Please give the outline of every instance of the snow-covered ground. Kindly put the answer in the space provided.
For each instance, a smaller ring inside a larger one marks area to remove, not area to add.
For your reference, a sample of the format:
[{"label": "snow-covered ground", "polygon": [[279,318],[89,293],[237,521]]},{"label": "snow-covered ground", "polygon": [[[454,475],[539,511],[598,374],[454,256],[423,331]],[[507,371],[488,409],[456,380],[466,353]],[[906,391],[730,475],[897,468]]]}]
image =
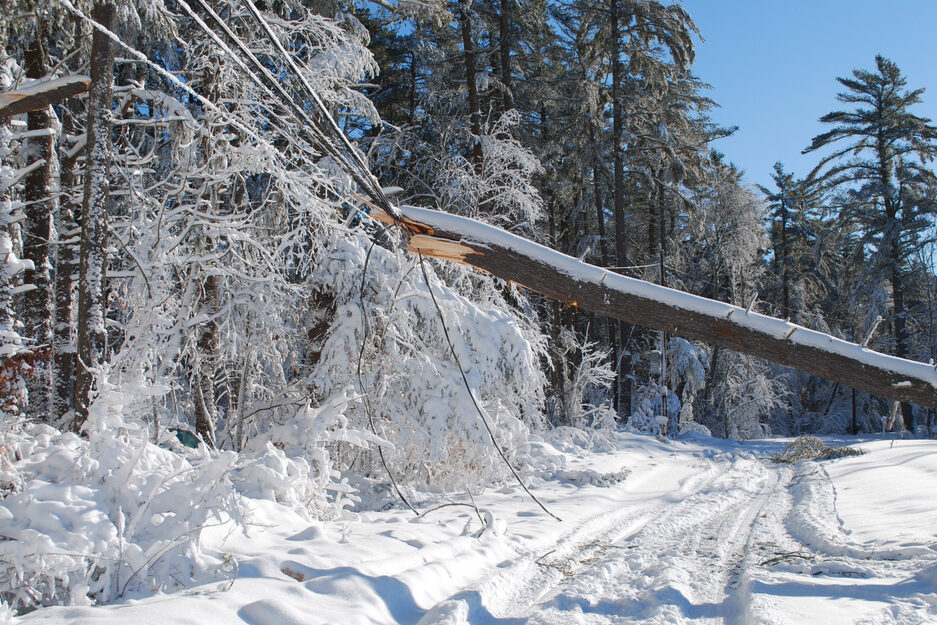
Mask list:
[{"label": "snow-covered ground", "polygon": [[[481,514],[466,506],[446,506],[417,519],[406,509],[359,513],[352,521],[312,522],[272,502],[253,502],[248,533],[219,529],[208,539],[238,565],[212,583],[175,594],[132,599],[116,605],[41,609],[16,620],[23,625],[162,625],[172,623],[200,625],[386,624],[429,625],[510,625],[526,623],[937,623],[937,441],[842,439],[833,442],[859,444],[868,454],[831,461],[778,465],[765,459],[784,445],[778,441],[727,442],[698,436],[668,443],[645,436],[620,434],[612,441],[580,446],[561,434],[533,450],[549,468],[527,478],[536,494],[563,522],[550,518],[511,483],[473,496]],[[445,498],[424,496],[423,510],[446,502]],[[452,493],[452,501],[470,501],[467,493]]]}]

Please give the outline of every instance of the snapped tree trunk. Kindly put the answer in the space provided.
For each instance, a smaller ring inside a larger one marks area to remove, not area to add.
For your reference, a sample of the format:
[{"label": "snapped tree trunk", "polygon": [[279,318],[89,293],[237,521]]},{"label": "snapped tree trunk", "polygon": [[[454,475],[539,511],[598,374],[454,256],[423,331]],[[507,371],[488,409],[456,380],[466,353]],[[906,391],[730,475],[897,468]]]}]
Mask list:
[{"label": "snapped tree trunk", "polygon": [[[571,305],[619,320],[759,357],[886,398],[928,406],[937,406],[937,372],[933,366],[875,352],[826,334],[725,303],[685,293],[607,271],[475,220],[421,208],[401,207],[402,223],[410,235],[410,250],[424,255],[464,263]],[[372,216],[388,223],[394,223],[392,218],[375,209]]]},{"label": "snapped tree trunk", "polygon": [[[108,202],[109,198],[111,108],[113,96],[114,41],[95,29],[92,41],[91,66],[91,85],[88,103],[87,146],[79,262],[79,278],[77,336],[77,364],[76,371],[74,430],[78,432],[87,420],[96,369],[104,360],[106,344],[105,307],[105,280],[107,257]],[[113,29],[115,6],[108,2],[99,2],[94,8],[93,19],[109,30]]]}]

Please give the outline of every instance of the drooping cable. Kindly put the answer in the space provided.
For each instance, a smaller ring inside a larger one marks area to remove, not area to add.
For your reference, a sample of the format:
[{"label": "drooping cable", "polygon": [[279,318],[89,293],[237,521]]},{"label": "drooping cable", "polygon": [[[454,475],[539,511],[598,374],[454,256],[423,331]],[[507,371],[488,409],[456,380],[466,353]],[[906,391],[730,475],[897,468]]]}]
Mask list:
[{"label": "drooping cable", "polygon": [[548,515],[558,521],[563,520],[553,513],[531,492],[507,457],[497,440],[485,412],[480,405],[471,387],[453,344],[440,306],[431,285],[425,265],[425,260],[421,252],[418,252],[420,265],[426,286],[439,318],[446,341],[455,364],[459,371],[465,388],[489,436],[492,443],[504,463],[509,469],[518,483],[532,500]]},{"label": "drooping cable", "polygon": [[276,36],[269,24],[257,8],[252,0],[243,0],[255,20],[261,27],[270,42],[279,53],[299,81],[307,95],[315,105],[317,112],[326,122],[326,131],[343,146],[363,177],[367,180],[363,188],[377,205],[396,221],[400,220],[400,213],[384,194],[382,189],[358,151],[341,129],[321,99]]},{"label": "drooping cable", "polygon": [[284,104],[300,124],[301,128],[311,134],[315,143],[343,169],[361,189],[371,196],[375,196],[373,178],[369,172],[363,176],[360,168],[351,163],[334,143],[307,114],[243,41],[211,7],[205,0],[194,0],[198,5],[224,34],[227,39],[247,58],[257,71],[252,71],[192,9],[184,0],[179,0],[180,5],[207,35],[234,60],[268,96]]}]

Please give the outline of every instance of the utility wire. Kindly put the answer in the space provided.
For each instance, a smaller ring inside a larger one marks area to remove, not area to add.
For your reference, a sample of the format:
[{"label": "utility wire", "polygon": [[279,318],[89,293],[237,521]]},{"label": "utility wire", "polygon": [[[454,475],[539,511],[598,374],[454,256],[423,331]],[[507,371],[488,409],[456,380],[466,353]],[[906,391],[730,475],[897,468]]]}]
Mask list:
[{"label": "utility wire", "polygon": [[508,459],[505,453],[496,438],[484,410],[480,406],[471,387],[454,347],[440,306],[430,283],[425,264],[425,260],[421,252],[418,252],[421,269],[425,282],[443,329],[443,333],[456,366],[459,370],[465,387],[479,416],[487,431],[494,446],[504,463],[510,470],[516,480],[532,500],[548,515],[558,521],[563,520],[553,513],[531,492]]},{"label": "utility wire", "polygon": [[268,23],[259,11],[252,0],[244,0],[256,22],[260,25],[270,42],[276,49],[300,82],[306,93],[312,100],[318,112],[327,123],[326,129],[343,145],[366,182],[363,188],[371,197],[376,204],[396,221],[400,220],[401,216],[399,210],[391,204],[360,154],[338,125],[318,95],[301,72],[296,64],[284,48]]},{"label": "utility wire", "polygon": [[[259,71],[255,74],[189,6],[184,0],[180,0],[180,6],[194,19],[201,29],[235,61],[268,96],[283,103],[300,123],[302,128],[311,134],[314,140],[345,172],[349,174],[362,190],[372,197],[381,192],[369,171],[362,177],[360,167],[356,168],[292,97],[242,40],[204,0],[195,0],[200,8],[210,17],[212,21],[251,63]],[[348,140],[339,130],[342,139]],[[394,214],[392,209],[388,214]]]}]

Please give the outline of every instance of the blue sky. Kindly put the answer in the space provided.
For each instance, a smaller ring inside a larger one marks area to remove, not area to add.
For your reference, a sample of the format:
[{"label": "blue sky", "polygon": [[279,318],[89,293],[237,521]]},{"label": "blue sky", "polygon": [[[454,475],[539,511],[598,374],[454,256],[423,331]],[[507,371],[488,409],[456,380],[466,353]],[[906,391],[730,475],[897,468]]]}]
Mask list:
[{"label": "blue sky", "polygon": [[834,95],[843,89],[834,77],[850,75],[853,68],[873,69],[876,53],[895,61],[908,79],[908,88],[925,87],[924,102],[913,109],[918,115],[937,120],[937,0],[684,0],[683,4],[701,31],[704,41],[697,43],[696,75],[713,86],[709,96],[722,106],[711,113],[717,123],[740,126],[735,136],[717,141],[714,146],[745,171],[749,181],[769,186],[772,166],[778,160],[799,176],[805,176],[818,160],[816,154],[799,154],[825,126],[816,120],[825,113],[841,108]]}]

